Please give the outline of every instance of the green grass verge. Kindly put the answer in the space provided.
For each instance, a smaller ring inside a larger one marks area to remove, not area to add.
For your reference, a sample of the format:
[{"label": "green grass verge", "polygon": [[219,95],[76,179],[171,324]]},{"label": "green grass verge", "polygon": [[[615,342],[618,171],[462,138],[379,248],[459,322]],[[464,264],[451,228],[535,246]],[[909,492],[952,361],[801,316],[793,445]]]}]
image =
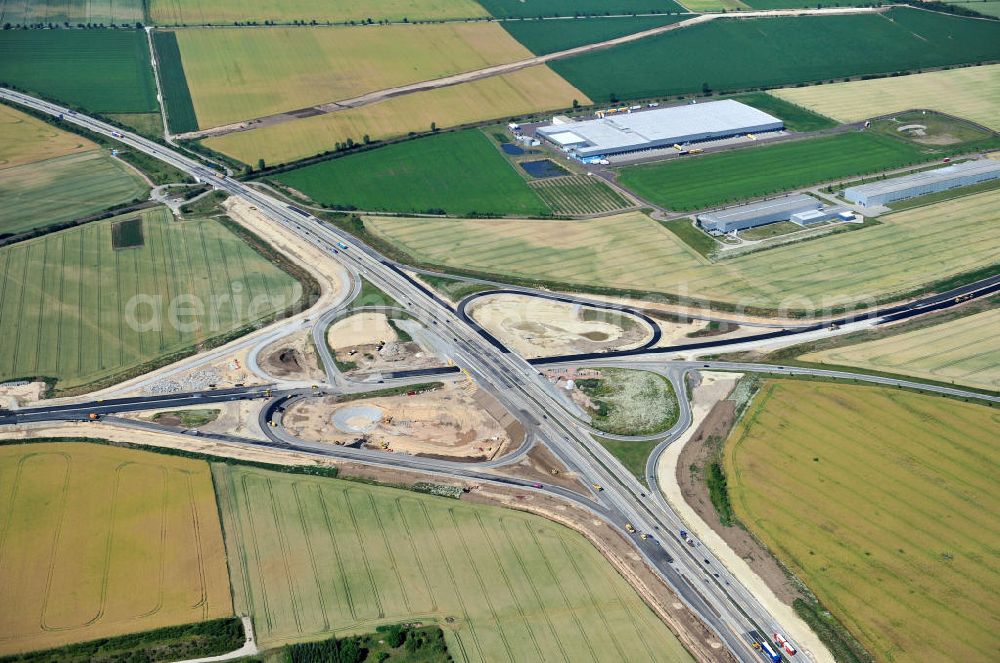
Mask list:
[{"label": "green grass verge", "polygon": [[954,151],[953,147],[935,149],[924,147],[893,137],[870,132],[850,132],[827,137],[758,146],[685,159],[622,168],[619,172],[618,182],[649,201],[670,209],[691,210],[723,205],[833,180],[908,166],[935,159]]},{"label": "green grass verge", "polygon": [[671,221],[660,221],[661,225],[678,237],[691,248],[705,258],[712,258],[714,254],[721,246],[717,241],[694,225],[691,218]]},{"label": "green grass verge", "polygon": [[158,111],[156,93],[145,33],[140,29],[96,30],[57,29],[53,30],[0,30],[0,84],[16,87],[90,111],[105,113],[142,113]]},{"label": "green grass verge", "polygon": [[493,285],[459,280],[442,276],[420,273],[417,278],[429,285],[434,290],[451,300],[457,302],[470,295],[480,292],[496,289],[498,287]]},{"label": "green grass verge", "polygon": [[193,428],[211,423],[217,419],[222,410],[215,409],[193,409],[191,410],[183,410],[159,412],[153,415],[152,421],[158,422],[164,419],[171,419],[175,418],[180,421],[180,425],[186,428]]},{"label": "green grass verge", "polygon": [[816,602],[811,602],[798,598],[793,600],[793,608],[796,614],[804,620],[825,645],[838,663],[869,663],[873,661],[872,657],[844,626],[828,611]]},{"label": "green grass verge", "polygon": [[153,34],[153,41],[159,66],[160,85],[163,93],[169,127],[172,133],[181,133],[198,130],[198,121],[184,71],[180,52],[174,32],[156,30]]},{"label": "green grass verge", "polygon": [[81,663],[85,662],[102,663],[153,663],[157,661],[178,660],[219,655],[240,648],[245,641],[241,619],[232,617],[158,629],[127,635],[100,639],[54,649],[0,657],[0,663]]},{"label": "green grass verge", "polygon": [[728,527],[733,525],[735,520],[729,496],[726,477],[719,461],[713,461],[708,466],[705,479],[708,488],[710,500],[723,526]]},{"label": "green grass verge", "polygon": [[201,216],[206,216],[224,213],[225,211],[221,204],[230,196],[226,191],[215,190],[181,206],[180,210],[184,215]]},{"label": "green grass verge", "polygon": [[421,138],[315,164],[276,175],[274,179],[307,195],[323,205],[343,209],[420,213],[447,213],[463,215],[547,215],[549,210],[489,139],[476,129]]},{"label": "green grass verge", "polygon": [[800,132],[813,132],[838,126],[838,122],[800,106],[763,92],[754,92],[735,96],[734,99],[777,117],[783,121],[788,130]]},{"label": "green grass verge", "polygon": [[647,460],[658,442],[654,441],[624,441],[611,439],[596,435],[591,436],[596,440],[621,462],[624,467],[631,472],[641,481],[646,484],[645,468]]},{"label": "green grass verge", "polygon": [[600,368],[601,378],[577,379],[576,385],[593,403],[591,425],[598,430],[619,435],[650,435],[666,431],[676,423],[679,412],[676,395],[670,382],[658,374],[640,370]]},{"label": "green grass verge", "polygon": [[[855,76],[885,74],[899,71],[996,60],[1000,57],[1000,23],[960,18],[906,8],[893,9],[882,15],[862,15],[807,17],[776,17],[747,20],[718,20],[607,49],[550,63],[552,68],[596,102],[604,102],[614,95],[620,99],[657,97],[701,92],[704,85],[716,92],[730,92]],[[695,57],[700,53],[732,54],[719,57]]]},{"label": "green grass verge", "polygon": [[689,17],[680,15],[672,16],[621,17],[607,18],[603,17],[583,18],[571,21],[505,21],[500,24],[516,39],[535,54],[540,55],[561,51],[587,44],[600,42],[674,23]]}]

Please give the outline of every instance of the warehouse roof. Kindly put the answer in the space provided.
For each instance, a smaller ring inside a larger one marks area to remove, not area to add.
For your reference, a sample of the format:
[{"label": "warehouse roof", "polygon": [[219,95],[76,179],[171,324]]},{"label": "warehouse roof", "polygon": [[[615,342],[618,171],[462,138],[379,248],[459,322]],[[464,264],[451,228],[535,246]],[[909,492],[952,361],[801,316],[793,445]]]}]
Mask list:
[{"label": "warehouse roof", "polygon": [[813,197],[803,194],[795,194],[786,197],[733,207],[698,215],[698,220],[717,222],[737,222],[757,218],[764,215],[786,211],[790,214],[810,208],[817,209],[821,207],[821,203]]},{"label": "warehouse roof", "polygon": [[556,142],[563,133],[571,133],[585,140],[589,146],[581,149],[581,153],[615,152],[641,148],[650,144],[658,145],[679,143],[747,132],[776,130],[784,127],[781,120],[752,107],[733,100],[725,100],[608,116],[603,118],[539,128],[537,132]]},{"label": "warehouse roof", "polygon": [[931,170],[877,182],[850,187],[844,191],[845,195],[858,196],[869,196],[885,194],[908,189],[917,186],[929,185],[937,183],[946,183],[955,178],[988,173],[996,173],[1000,176],[1000,161],[987,159],[969,161]]}]

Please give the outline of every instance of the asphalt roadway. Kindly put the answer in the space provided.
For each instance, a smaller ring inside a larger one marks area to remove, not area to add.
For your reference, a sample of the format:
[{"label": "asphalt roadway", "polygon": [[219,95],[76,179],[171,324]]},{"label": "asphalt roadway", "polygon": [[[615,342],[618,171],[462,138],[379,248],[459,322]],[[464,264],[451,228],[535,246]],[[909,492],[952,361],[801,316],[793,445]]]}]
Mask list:
[{"label": "asphalt roadway", "polygon": [[[745,635],[748,631],[786,631],[735,578],[701,547],[697,559],[676,534],[679,518],[664,501],[648,497],[645,488],[607,452],[554,394],[535,368],[519,356],[496,347],[438,297],[405,275],[398,266],[348,235],[300,210],[294,209],[207,166],[161,145],[51,103],[0,87],[0,97],[52,115],[114,139],[157,158],[257,207],[266,217],[340,260],[353,273],[359,274],[400,302],[407,312],[450,345],[455,362],[525,424],[532,444],[544,444],[570,469],[588,483],[604,486],[586,497],[551,486],[527,487],[576,502],[619,528],[629,521],[638,531],[654,534],[647,540],[631,535],[637,550],[675,592],[679,598],[713,630],[738,660],[757,661],[759,655],[748,646]],[[252,398],[286,398],[311,392],[303,389],[287,391],[257,387],[250,389],[148,397],[25,409],[0,415],[0,423],[78,419],[92,412],[101,414]],[[504,482],[524,487],[524,482],[493,475],[472,464],[384,454],[374,451],[341,447],[313,449],[301,440],[283,440],[280,426],[271,427],[269,422],[264,425],[276,438],[240,442],[275,447],[473,480]],[[607,352],[596,357],[568,357],[562,361],[625,360],[664,359],[657,348],[633,355]],[[870,376],[848,375],[853,379],[876,380]],[[732,365],[724,364],[726,370],[740,370]],[[682,362],[671,362],[672,367],[680,369]],[[741,370],[763,370],[758,365]],[[982,399],[980,393],[963,395]],[[799,655],[810,659],[808,650]]]}]

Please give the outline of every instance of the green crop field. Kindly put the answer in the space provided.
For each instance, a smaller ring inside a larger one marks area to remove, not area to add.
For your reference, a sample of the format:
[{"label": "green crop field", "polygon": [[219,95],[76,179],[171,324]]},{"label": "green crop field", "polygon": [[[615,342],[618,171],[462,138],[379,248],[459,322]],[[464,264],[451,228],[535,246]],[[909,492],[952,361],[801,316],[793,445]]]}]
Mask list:
[{"label": "green crop field", "polygon": [[957,1],[949,0],[948,4],[974,11],[987,16],[1000,17],[1000,1],[996,0],[967,0]]},{"label": "green crop field", "polygon": [[507,279],[556,284],[563,288],[612,289],[662,293],[741,306],[814,310],[883,298],[919,289],[928,283],[994,265],[1000,252],[1000,237],[993,226],[1000,220],[1000,191],[992,191],[882,216],[880,225],[725,259],[712,264],[661,224],[638,212],[585,221],[469,220],[370,218],[364,221],[370,231],[410,256],[410,260],[447,269],[472,271]]},{"label": "green crop field", "polygon": [[997,331],[1000,327],[1000,310],[991,310],[929,327],[882,339],[804,355],[800,358],[806,361],[857,367],[1000,391],[1000,347],[996,344]]},{"label": "green crop field", "polygon": [[144,2],[140,0],[105,0],[101,2],[92,2],[88,0],[0,0],[0,25],[9,23],[16,25],[54,24],[59,27],[68,22],[73,28],[81,24],[108,25],[133,25],[144,20]]},{"label": "green crop field", "polygon": [[940,158],[940,149],[918,146],[902,140],[872,132],[853,132],[815,139],[749,147],[739,150],[622,168],[618,171],[618,183],[656,205],[676,210],[696,210],[764,196],[809,185],[892,169]]},{"label": "green crop field", "polygon": [[226,334],[295,303],[302,292],[295,280],[275,266],[215,220],[176,221],[167,210],[160,208],[142,212],[144,244],[141,248],[113,250],[111,226],[116,219],[88,224],[0,249],[0,381],[31,376],[56,378],[58,390],[76,389],[123,374],[176,353],[185,352],[204,340]]},{"label": "green crop field", "polygon": [[506,21],[501,24],[511,35],[531,51],[538,55],[561,51],[587,44],[599,42],[644,31],[677,22],[688,17],[680,15],[665,16],[620,17],[608,18],[603,17],[568,20],[546,21]]},{"label": "green crop field", "polygon": [[417,212],[440,209],[456,214],[502,214],[540,215],[549,212],[538,196],[501,155],[495,145],[478,130],[470,130],[422,138],[308,166],[278,175],[274,178],[324,204],[370,210]]},{"label": "green crop field", "polygon": [[766,381],[726,444],[725,463],[732,504],[740,520],[775,553],[878,660],[901,663],[932,660],[989,661],[1000,651],[1000,565],[996,564],[1000,540],[1000,475],[996,462],[996,441],[1000,415],[996,409],[888,388],[814,382]]},{"label": "green crop field", "polygon": [[786,128],[792,131],[803,132],[808,132],[831,128],[837,126],[837,122],[823,115],[770,94],[759,92],[738,95],[732,98],[782,119]]},{"label": "green crop field", "polygon": [[162,25],[232,24],[236,22],[265,22],[289,23],[296,21],[343,22],[347,21],[384,20],[394,21],[437,20],[486,17],[487,13],[475,0],[298,0],[291,2],[284,0],[256,0],[250,3],[243,0],[149,0],[149,12],[152,22]]},{"label": "green crop field", "polygon": [[439,24],[339,27],[280,27],[264,29],[218,28],[183,29],[175,32],[184,72],[200,127],[205,128],[350,98],[370,92],[528,58],[532,54],[494,22],[455,22]]},{"label": "green crop field", "polygon": [[[885,15],[762,18],[749,20],[718,20],[604,50],[551,63],[553,69],[594,100],[606,101],[612,93],[621,99],[699,92],[706,85],[717,93],[764,86],[782,86],[807,81],[823,81],[839,77],[879,73],[1000,59],[1000,23],[955,17],[906,8],[889,10]],[[706,53],[739,54],[733,57],[702,57]]]},{"label": "green crop field", "polygon": [[145,182],[126,165],[101,150],[50,159],[7,169],[0,170],[0,197],[4,210],[0,228],[0,234],[14,234],[82,217],[137,198],[145,199],[149,189]]},{"label": "green crop field", "polygon": [[293,476],[237,466],[215,465],[213,469],[220,500],[237,611],[253,614],[258,639],[264,646],[373,630],[379,624],[415,620],[437,622],[443,627],[449,650],[457,661],[513,660],[628,661],[690,661],[688,654],[633,590],[582,536],[534,515],[335,479]]},{"label": "green crop field", "polygon": [[31,443],[0,446],[0,591],[3,595],[3,608],[0,612],[0,655],[57,647],[72,643],[232,615],[222,533],[208,463],[194,460],[96,444],[70,443]]},{"label": "green crop field", "polygon": [[79,106],[90,111],[116,113],[140,113],[158,111],[156,93],[145,33],[141,30],[75,30],[0,30],[0,84],[12,85],[50,98]]},{"label": "green crop field", "polygon": [[777,90],[771,93],[786,100],[843,122],[853,122],[912,109],[929,109],[964,118],[1000,132],[1000,115],[996,112],[1000,104],[1000,65],[986,65],[903,76],[808,87]]},{"label": "green crop field", "polygon": [[558,16],[635,14],[680,12],[685,11],[671,0],[479,0],[492,16],[499,18],[530,18]]},{"label": "green crop field", "polygon": [[163,93],[163,100],[166,110],[168,125],[172,133],[182,133],[197,130],[199,125],[182,63],[175,33],[166,31],[154,31],[153,38],[159,70],[160,83]]},{"label": "green crop field", "polygon": [[598,178],[585,175],[576,175],[568,177],[550,178],[531,182],[531,186],[545,204],[549,206],[554,213],[566,215],[585,215],[612,212],[633,206],[617,192]]}]

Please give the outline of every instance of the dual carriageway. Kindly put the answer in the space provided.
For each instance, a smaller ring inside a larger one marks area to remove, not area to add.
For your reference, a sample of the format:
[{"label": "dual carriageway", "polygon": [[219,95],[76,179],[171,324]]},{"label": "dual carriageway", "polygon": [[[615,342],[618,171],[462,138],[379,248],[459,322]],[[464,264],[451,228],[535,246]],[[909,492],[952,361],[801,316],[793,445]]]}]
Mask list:
[{"label": "dual carriageway", "polygon": [[[0,413],[0,425],[87,419],[92,412],[122,425],[163,431],[158,425],[114,417],[125,412],[250,399],[267,400],[259,418],[268,440],[188,432],[237,444],[260,446],[454,478],[535,490],[573,503],[618,528],[629,522],[638,532],[626,534],[645,561],[740,661],[760,661],[760,649],[752,647],[747,633],[787,632],[753,595],[704,547],[691,548],[678,532],[685,526],[656,487],[654,467],[661,452],[691,424],[690,406],[685,397],[684,376],[693,369],[816,375],[894,385],[997,402],[997,398],[971,392],[884,377],[756,364],[665,361],[680,350],[720,348],[819,332],[823,325],[773,330],[734,341],[708,341],[675,348],[651,348],[652,343],[630,351],[527,360],[509,351],[465,314],[465,301],[456,309],[405,273],[402,267],[301,209],[287,205],[174,150],[57,105],[10,90],[0,89],[0,97],[105,135],[159,159],[256,207],[263,216],[338,259],[352,275],[352,292],[356,294],[360,275],[405,306],[407,312],[446,343],[452,360],[523,422],[529,435],[523,447],[513,454],[484,463],[463,463],[312,443],[290,436],[280,424],[280,409],[285,401],[326,390],[376,390],[380,385],[349,384],[332,366],[332,358],[322,356],[328,370],[328,385],[288,389],[276,385],[180,394],[63,403]],[[592,430],[556,397],[536,366],[562,363],[640,367],[667,375],[675,387],[681,408],[679,421],[656,448],[647,466],[648,489],[591,436]],[[543,444],[587,485],[602,486],[586,494],[499,475],[496,469],[516,460],[534,444]],[[1000,289],[1000,275],[947,294],[841,321],[837,324],[873,323],[917,315],[954,304],[956,299],[988,295]],[[331,310],[322,312],[314,326],[322,335],[322,322],[336,316],[352,297],[347,297]],[[813,658],[804,649],[799,658]]]}]

